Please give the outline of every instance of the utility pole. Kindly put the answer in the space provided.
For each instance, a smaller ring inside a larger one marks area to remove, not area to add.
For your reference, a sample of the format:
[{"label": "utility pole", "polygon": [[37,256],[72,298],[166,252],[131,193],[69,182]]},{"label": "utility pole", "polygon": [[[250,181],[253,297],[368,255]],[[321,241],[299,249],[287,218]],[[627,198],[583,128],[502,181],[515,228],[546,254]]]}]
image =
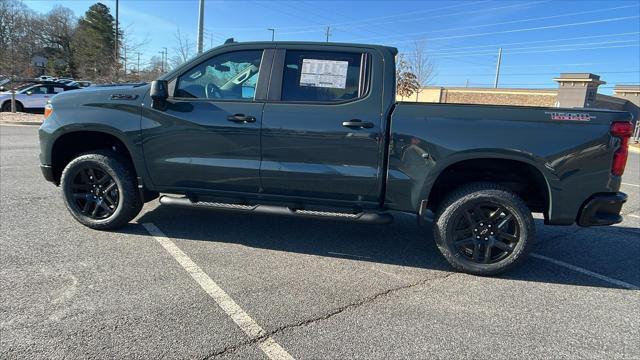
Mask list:
[{"label": "utility pole", "polygon": [[327,25],[325,34],[326,36],[326,42],[329,42],[329,38],[331,34],[330,30],[330,26],[328,26]]},{"label": "utility pole", "polygon": [[499,48],[498,57],[496,67],[496,72],[494,84],[494,88],[496,88],[498,87],[500,68],[501,64],[502,52],[502,48]]},{"label": "utility pole", "polygon": [[127,70],[127,50],[126,45],[123,50],[124,50],[124,59],[123,57],[124,63],[124,68],[123,66],[124,75],[123,75],[126,82]]},{"label": "utility pole", "polygon": [[137,52],[137,62],[136,71],[138,79],[138,82],[140,79],[140,57],[141,53],[139,52]]},{"label": "utility pole", "polygon": [[200,54],[203,52],[203,38],[204,16],[204,0],[199,0],[199,8],[197,38],[197,53]]},{"label": "utility pole", "polygon": [[119,19],[119,0],[116,0],[115,5],[115,47],[114,51],[115,55],[115,69],[116,81],[118,80],[119,66],[119,23],[118,25]]},{"label": "utility pole", "polygon": [[164,50],[159,52],[161,55],[161,73],[164,73]]},{"label": "utility pole", "polygon": [[166,47],[163,47],[164,51],[164,60],[163,67],[167,69],[168,72],[168,51]]},{"label": "utility pole", "polygon": [[273,42],[275,39],[275,29],[273,28],[269,28],[266,30],[271,31],[272,35],[271,33],[271,41]]}]

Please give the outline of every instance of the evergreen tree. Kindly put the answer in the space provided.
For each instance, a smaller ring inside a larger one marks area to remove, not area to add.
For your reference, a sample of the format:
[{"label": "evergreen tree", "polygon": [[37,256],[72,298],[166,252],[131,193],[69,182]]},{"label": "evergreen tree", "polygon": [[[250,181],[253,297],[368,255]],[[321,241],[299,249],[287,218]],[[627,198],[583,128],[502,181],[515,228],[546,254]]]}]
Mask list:
[{"label": "evergreen tree", "polygon": [[78,69],[79,74],[83,77],[98,80],[109,80],[116,65],[114,50],[115,42],[115,21],[108,7],[101,3],[96,3],[89,8],[83,17],[79,19],[78,29],[73,43],[75,60],[74,62]]}]

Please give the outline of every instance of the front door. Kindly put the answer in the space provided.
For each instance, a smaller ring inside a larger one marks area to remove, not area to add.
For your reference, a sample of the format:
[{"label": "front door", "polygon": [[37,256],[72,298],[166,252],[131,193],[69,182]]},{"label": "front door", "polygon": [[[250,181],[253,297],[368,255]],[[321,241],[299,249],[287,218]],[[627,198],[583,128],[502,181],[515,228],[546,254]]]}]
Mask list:
[{"label": "front door", "polygon": [[265,106],[263,118],[261,180],[265,193],[326,200],[339,200],[364,203],[380,201],[382,170],[383,129],[381,84],[370,85],[370,71],[372,64],[377,71],[382,71],[381,64],[374,64],[373,57],[365,51],[355,51],[351,48],[324,46],[315,51],[293,45],[283,49],[278,49],[274,62],[268,102]]},{"label": "front door", "polygon": [[264,102],[256,99],[257,83],[269,81],[263,74],[268,74],[270,69],[263,71],[264,62],[263,53],[271,56],[272,52],[261,49],[246,49],[220,53],[182,73],[169,83],[169,88],[173,90],[173,96],[168,99],[166,109],[161,111],[150,108],[150,99],[145,102],[142,124],[143,148],[147,166],[152,181],[156,186],[167,189],[259,192],[260,132]]}]

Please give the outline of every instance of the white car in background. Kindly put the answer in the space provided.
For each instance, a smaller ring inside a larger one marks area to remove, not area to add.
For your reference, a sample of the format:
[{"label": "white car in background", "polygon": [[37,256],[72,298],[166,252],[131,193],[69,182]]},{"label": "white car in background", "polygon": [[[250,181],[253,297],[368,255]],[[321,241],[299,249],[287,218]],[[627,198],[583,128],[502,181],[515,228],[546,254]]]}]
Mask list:
[{"label": "white car in background", "polygon": [[[40,84],[28,84],[21,87],[16,90],[16,111],[22,111],[25,109],[43,109],[50,98],[59,93],[66,91],[78,89],[78,86],[69,86],[64,84],[54,83],[44,83]],[[0,92],[0,111],[11,111],[11,91]]]}]

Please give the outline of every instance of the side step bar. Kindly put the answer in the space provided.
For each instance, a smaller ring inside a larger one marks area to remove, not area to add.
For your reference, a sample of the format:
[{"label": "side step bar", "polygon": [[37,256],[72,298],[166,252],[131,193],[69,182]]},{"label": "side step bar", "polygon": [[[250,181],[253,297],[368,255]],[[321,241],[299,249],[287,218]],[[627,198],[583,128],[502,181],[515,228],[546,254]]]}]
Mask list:
[{"label": "side step bar", "polygon": [[231,211],[253,213],[292,216],[319,219],[336,220],[359,223],[378,224],[387,224],[393,222],[393,218],[390,214],[384,213],[368,212],[352,213],[308,210],[297,210],[282,206],[264,205],[246,205],[225,203],[198,201],[195,202],[186,197],[176,197],[164,195],[159,198],[159,202],[163,205],[167,205],[196,208],[203,208],[213,210]]}]

